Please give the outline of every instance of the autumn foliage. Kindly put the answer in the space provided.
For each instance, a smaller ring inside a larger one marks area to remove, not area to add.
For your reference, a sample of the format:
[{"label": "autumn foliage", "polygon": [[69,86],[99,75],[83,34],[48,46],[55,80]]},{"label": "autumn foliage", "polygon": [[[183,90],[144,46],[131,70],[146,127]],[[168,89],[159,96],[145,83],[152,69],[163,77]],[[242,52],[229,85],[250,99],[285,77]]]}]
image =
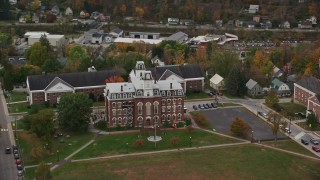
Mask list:
[{"label": "autumn foliage", "polygon": [[108,78],[105,80],[105,83],[114,83],[121,82],[125,82],[125,81],[122,77],[118,76],[112,76]]},{"label": "autumn foliage", "polygon": [[137,148],[142,149],[144,146],[144,140],[142,139],[137,139],[135,143]]},{"label": "autumn foliage", "polygon": [[236,136],[243,138],[248,138],[250,135],[251,127],[243,120],[237,117],[232,123],[230,129],[231,132]]}]

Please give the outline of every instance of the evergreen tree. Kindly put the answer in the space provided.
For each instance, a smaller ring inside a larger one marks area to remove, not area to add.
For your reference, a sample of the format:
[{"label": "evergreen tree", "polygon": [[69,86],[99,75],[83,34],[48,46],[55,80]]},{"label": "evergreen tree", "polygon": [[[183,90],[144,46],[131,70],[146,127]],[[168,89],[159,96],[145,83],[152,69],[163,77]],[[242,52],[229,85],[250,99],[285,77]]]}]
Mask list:
[{"label": "evergreen tree", "polygon": [[241,72],[239,67],[235,66],[234,66],[229,73],[228,77],[226,79],[225,86],[227,90],[227,91],[230,95],[237,96],[243,96],[246,94],[247,90],[245,83],[246,83],[244,74]]}]

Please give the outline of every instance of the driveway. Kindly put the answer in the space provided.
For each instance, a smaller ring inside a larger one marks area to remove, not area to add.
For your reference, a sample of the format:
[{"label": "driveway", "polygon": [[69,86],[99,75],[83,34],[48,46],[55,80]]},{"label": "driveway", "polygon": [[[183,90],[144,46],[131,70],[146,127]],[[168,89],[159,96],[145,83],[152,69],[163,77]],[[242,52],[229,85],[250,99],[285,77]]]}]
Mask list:
[{"label": "driveway", "polygon": [[[212,110],[208,110],[200,111],[198,112],[204,115],[205,115],[212,125],[214,129],[218,132],[223,133],[228,133],[230,130],[230,126],[233,120],[237,117],[244,120],[245,121],[250,125],[253,131],[253,136],[255,140],[273,140],[274,136],[272,130],[268,124],[251,112],[246,109],[247,108],[239,107],[231,107],[229,108],[220,108]],[[278,139],[289,138],[280,132],[278,132]]]}]

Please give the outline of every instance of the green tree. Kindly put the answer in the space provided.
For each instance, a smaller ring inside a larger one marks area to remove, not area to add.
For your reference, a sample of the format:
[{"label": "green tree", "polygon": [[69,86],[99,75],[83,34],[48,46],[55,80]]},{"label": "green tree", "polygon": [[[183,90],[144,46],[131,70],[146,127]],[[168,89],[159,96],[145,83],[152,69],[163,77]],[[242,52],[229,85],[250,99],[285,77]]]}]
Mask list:
[{"label": "green tree", "polygon": [[6,70],[4,73],[3,78],[3,89],[7,91],[12,91],[13,89],[13,77],[14,73],[13,68],[11,64],[9,64],[6,68],[5,66]]},{"label": "green tree", "polygon": [[266,99],[265,97],[265,102],[267,106],[272,107],[279,102],[279,97],[278,99],[277,93],[276,91],[270,90],[268,93]]},{"label": "green tree", "polygon": [[45,60],[44,64],[42,66],[42,70],[45,72],[50,73],[55,72],[59,72],[63,67],[61,63],[57,60],[52,58],[48,58],[50,59]]},{"label": "green tree", "polygon": [[91,106],[92,108],[92,100],[89,99],[88,95],[80,93],[73,93],[69,94],[65,94],[65,95],[61,97],[60,101],[57,107],[58,111],[58,119],[60,127],[64,129],[69,129],[73,131],[87,131],[90,120],[90,118],[92,111]]},{"label": "green tree", "polygon": [[223,77],[227,77],[229,75],[231,68],[225,68],[228,67],[234,67],[238,62],[238,58],[236,54],[235,53],[225,52],[217,52],[216,54],[215,52],[212,58],[213,59],[211,64],[210,66],[214,71],[216,73]]},{"label": "green tree", "polygon": [[10,19],[11,14],[10,9],[10,5],[9,0],[1,0],[0,3],[0,20],[6,20]]},{"label": "green tree", "polygon": [[88,56],[86,49],[80,46],[77,45],[72,47],[71,48],[69,52],[69,56],[67,64],[71,69],[75,70],[77,69],[79,65],[81,60],[87,58]]},{"label": "green tree", "polygon": [[48,52],[47,47],[42,45],[40,42],[37,42],[33,44],[27,52],[27,54],[26,56],[29,63],[33,65],[41,67],[45,61],[48,57]]},{"label": "green tree", "polygon": [[54,113],[52,109],[42,109],[44,110],[40,110],[38,113],[31,115],[30,114],[31,124],[31,131],[35,133],[38,137],[45,137],[46,140],[50,140],[51,137],[54,132],[54,123],[53,121]]},{"label": "green tree", "polygon": [[228,77],[226,78],[225,85],[226,88],[228,93],[231,95],[237,96],[241,96],[240,97],[245,95],[247,91],[246,83],[244,74],[241,72],[239,67],[235,66],[234,66],[229,73]]},{"label": "green tree", "polygon": [[0,33],[0,48],[3,48],[7,47],[12,44],[12,40],[13,41],[11,36],[7,34],[3,33]]},{"label": "green tree", "polygon": [[48,180],[52,179],[52,177],[50,169],[50,165],[48,165],[44,162],[41,162],[37,167],[36,175],[36,179],[39,180]]},{"label": "green tree", "polygon": [[42,34],[39,41],[41,45],[46,47],[47,49],[47,51],[51,51],[52,50],[51,47],[49,40],[48,40],[46,35],[44,34],[43,36]]},{"label": "green tree", "polygon": [[237,117],[236,117],[234,121],[232,123],[230,127],[230,131],[236,136],[243,138],[248,138],[252,129],[251,128],[245,121]]},{"label": "green tree", "polygon": [[317,118],[314,112],[313,112],[307,116],[306,124],[307,126],[312,128],[313,130],[318,124]]}]

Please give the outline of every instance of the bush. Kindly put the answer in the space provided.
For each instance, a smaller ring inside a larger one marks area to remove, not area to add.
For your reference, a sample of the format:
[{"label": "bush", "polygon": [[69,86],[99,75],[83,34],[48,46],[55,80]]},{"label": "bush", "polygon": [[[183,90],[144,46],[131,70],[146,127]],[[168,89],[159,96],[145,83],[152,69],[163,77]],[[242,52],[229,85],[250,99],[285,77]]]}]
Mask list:
[{"label": "bush", "polygon": [[44,104],[44,106],[48,108],[49,106],[50,108],[50,101],[45,101]]},{"label": "bush", "polygon": [[172,127],[172,124],[168,122],[170,121],[166,120],[163,125],[164,128],[168,128]]},{"label": "bush", "polygon": [[181,121],[177,124],[177,126],[178,128],[183,127],[185,126],[185,122]]},{"label": "bush", "polygon": [[142,139],[137,139],[135,143],[137,148],[142,149],[144,146],[144,140]]},{"label": "bush", "polygon": [[171,143],[173,146],[177,146],[179,142],[180,139],[176,137],[172,137],[171,139]]},{"label": "bush", "polygon": [[272,106],[273,107],[275,111],[279,112],[283,110],[283,108],[277,103]]},{"label": "bush", "polygon": [[230,129],[231,132],[236,136],[243,138],[248,138],[250,137],[251,127],[243,120],[237,117],[232,123]]},{"label": "bush", "polygon": [[190,119],[185,119],[185,122],[186,126],[192,125],[192,120]]}]

